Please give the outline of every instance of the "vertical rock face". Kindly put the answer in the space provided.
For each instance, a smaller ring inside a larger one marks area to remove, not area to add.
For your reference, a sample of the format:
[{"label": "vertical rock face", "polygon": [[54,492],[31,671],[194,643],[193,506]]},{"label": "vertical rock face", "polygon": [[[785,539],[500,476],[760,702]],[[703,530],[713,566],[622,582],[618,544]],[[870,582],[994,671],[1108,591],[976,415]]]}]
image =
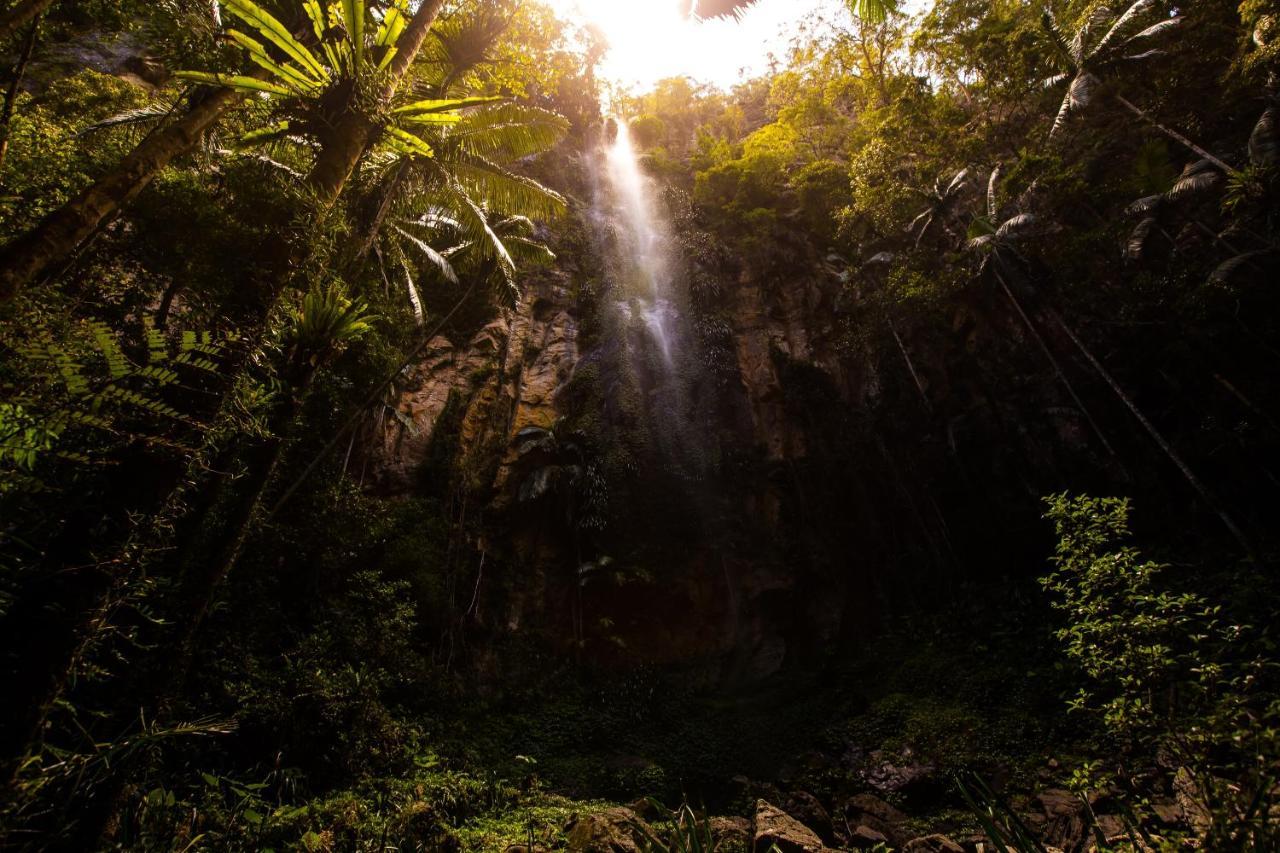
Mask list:
[{"label": "vertical rock face", "polygon": [[577,320],[564,276],[549,272],[529,281],[519,302],[482,327],[462,345],[440,335],[428,344],[420,359],[395,384],[384,415],[376,420],[364,444],[368,459],[367,487],[378,493],[392,496],[413,493],[420,468],[443,439],[443,427],[456,429],[456,445],[448,449],[457,461],[466,459],[496,472],[492,481],[469,484],[494,491],[500,501],[509,471],[505,464],[512,437],[526,426],[550,427],[557,419],[556,396],[573,372],[577,359]]}]

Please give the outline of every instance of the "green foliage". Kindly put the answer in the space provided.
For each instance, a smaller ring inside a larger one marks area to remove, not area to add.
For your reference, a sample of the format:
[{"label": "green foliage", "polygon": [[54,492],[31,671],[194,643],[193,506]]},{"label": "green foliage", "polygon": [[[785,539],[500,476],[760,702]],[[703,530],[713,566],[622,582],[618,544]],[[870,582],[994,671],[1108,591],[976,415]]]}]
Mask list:
[{"label": "green foliage", "polygon": [[[1069,658],[1080,668],[1086,680],[1070,707],[1095,716],[1129,762],[1152,760],[1161,752],[1183,774],[1185,795],[1203,811],[1211,844],[1262,850],[1275,843],[1273,823],[1269,815],[1276,796],[1276,770],[1280,765],[1280,742],[1276,734],[1280,705],[1270,692],[1277,670],[1269,645],[1253,627],[1235,622],[1220,604],[1211,604],[1202,593],[1170,587],[1168,566],[1142,559],[1136,549],[1124,543],[1129,534],[1129,501],[1115,498],[1073,497],[1063,494],[1046,499],[1059,539],[1052,573],[1042,581],[1067,623],[1056,632]],[[1107,781],[1085,776],[1083,784]]]},{"label": "green foliage", "polygon": [[[104,439],[166,442],[170,423],[192,426],[191,418],[169,401],[183,375],[201,374],[217,377],[225,345],[208,333],[185,332],[174,343],[148,321],[143,328],[143,349],[102,321],[88,321],[82,326],[80,341],[62,343],[48,329],[37,329],[13,347],[23,363],[22,368],[35,385],[13,390],[0,409],[0,492],[43,488],[42,481],[36,473],[37,465],[45,455],[85,465],[95,460],[90,455]],[[130,358],[123,348],[133,343],[140,354],[140,362]],[[71,432],[80,433],[73,442]]]}]

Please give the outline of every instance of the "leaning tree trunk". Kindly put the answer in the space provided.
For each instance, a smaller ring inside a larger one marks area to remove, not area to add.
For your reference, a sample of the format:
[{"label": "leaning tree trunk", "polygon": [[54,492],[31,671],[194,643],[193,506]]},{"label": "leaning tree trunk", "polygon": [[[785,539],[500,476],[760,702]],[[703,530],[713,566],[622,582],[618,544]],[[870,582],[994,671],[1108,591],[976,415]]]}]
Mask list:
[{"label": "leaning tree trunk", "polygon": [[32,21],[52,5],[53,0],[20,0],[16,5],[0,14],[0,41],[6,40],[28,23]]},{"label": "leaning tree trunk", "polygon": [[114,169],[50,215],[33,229],[0,249],[0,303],[12,300],[18,292],[75,251],[80,244],[140,193],[172,161],[194,147],[205,133],[229,110],[243,100],[243,95],[228,89],[214,89],[198,99],[182,117],[147,137]]},{"label": "leaning tree trunk", "polygon": [[995,275],[1004,292],[1040,349],[1051,365],[1060,381],[1078,407],[1109,455],[1116,456],[1115,451],[1070,381],[1054,355],[1002,275]]},{"label": "leaning tree trunk", "polygon": [[1098,374],[1112,390],[1179,471],[1203,501],[1218,517],[1249,558],[1261,564],[1258,554],[1251,541],[1233,519],[1224,504],[1199,478],[1118,382],[1055,309],[1049,307],[1046,311],[1054,322],[1073,343]]},{"label": "leaning tree trunk", "polygon": [[1239,171],[1180,133],[1159,123],[1144,110],[1117,93],[1115,100],[1142,120],[1180,144],[1216,166],[1228,175],[1241,176]]}]

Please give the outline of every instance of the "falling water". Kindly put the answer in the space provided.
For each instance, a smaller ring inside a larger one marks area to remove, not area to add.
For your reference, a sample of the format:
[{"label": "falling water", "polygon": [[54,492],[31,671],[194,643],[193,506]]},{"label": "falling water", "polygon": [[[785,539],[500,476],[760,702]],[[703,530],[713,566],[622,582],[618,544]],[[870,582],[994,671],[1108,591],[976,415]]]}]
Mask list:
[{"label": "falling water", "polygon": [[678,317],[672,290],[672,268],[668,254],[670,241],[665,222],[657,213],[656,187],[642,170],[627,124],[618,120],[616,136],[605,152],[607,188],[619,251],[619,261],[626,285],[620,293],[627,298],[618,303],[620,308],[642,322],[668,370],[675,366],[676,328]]}]

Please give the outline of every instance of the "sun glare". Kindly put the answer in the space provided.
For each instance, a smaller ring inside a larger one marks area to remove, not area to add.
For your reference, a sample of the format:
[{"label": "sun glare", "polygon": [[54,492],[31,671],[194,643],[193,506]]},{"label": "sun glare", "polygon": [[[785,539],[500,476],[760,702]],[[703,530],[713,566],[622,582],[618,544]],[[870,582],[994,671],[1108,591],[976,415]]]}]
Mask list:
[{"label": "sun glare", "polygon": [[611,47],[600,68],[604,77],[629,89],[642,90],[667,77],[682,76],[726,88],[742,79],[766,71],[772,54],[781,56],[797,23],[806,15],[822,7],[825,0],[762,0],[738,21],[722,20],[700,22],[684,18],[680,13],[678,0],[551,0],[552,8],[570,20],[597,25]]}]

